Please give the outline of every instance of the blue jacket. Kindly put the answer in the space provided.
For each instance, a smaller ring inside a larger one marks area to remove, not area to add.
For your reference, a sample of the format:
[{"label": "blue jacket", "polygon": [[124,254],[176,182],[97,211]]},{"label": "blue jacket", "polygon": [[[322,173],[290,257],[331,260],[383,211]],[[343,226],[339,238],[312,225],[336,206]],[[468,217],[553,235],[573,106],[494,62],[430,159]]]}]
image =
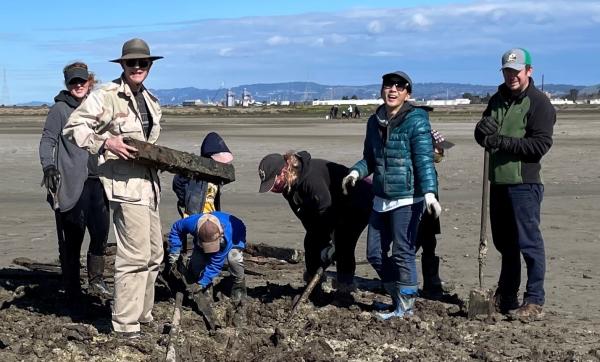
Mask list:
[{"label": "blue jacket", "polygon": [[387,120],[385,105],[380,106],[368,120],[362,160],[356,163],[351,169],[358,171],[360,180],[373,173],[373,191],[375,195],[385,199],[398,199],[416,197],[420,197],[427,193],[437,194],[437,179],[433,159],[431,129],[427,113],[424,109],[405,103],[393,119]]},{"label": "blue jacket", "polygon": [[[220,273],[229,253],[233,248],[244,249],[246,240],[246,228],[243,222],[235,216],[222,212],[212,212],[220,221],[224,231],[224,243],[218,252],[209,254],[210,260],[203,271],[200,274],[198,282],[203,288],[212,283],[213,279]],[[197,225],[199,218],[204,214],[195,214],[179,220],[173,224],[168,236],[169,250],[169,254],[179,254],[182,246],[182,240],[186,240],[188,234],[194,236],[194,252],[203,252],[196,240]]]}]

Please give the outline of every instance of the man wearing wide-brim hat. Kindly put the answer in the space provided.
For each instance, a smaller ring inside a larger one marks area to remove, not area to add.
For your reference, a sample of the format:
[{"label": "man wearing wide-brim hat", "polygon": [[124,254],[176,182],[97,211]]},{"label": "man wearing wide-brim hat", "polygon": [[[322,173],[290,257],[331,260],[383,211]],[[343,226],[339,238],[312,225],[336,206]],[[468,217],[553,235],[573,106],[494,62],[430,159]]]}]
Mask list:
[{"label": "man wearing wide-brim hat", "polygon": [[154,61],[163,57],[151,55],[149,46],[144,40],[135,38],[124,43],[121,57],[110,61],[120,64],[123,71],[120,77],[94,91],[71,115],[62,133],[70,140],[91,153],[99,154],[99,164],[100,176],[113,213],[113,222],[117,244],[115,267],[115,290],[112,317],[113,330],[123,337],[136,338],[140,336],[140,323],[147,324],[153,320],[152,311],[154,300],[154,285],[163,256],[161,225],[158,207],[160,199],[160,187],[156,169],[133,161],[137,150],[123,142],[124,137],[155,143],[160,133],[161,110],[157,98],[149,92],[143,84],[148,75]]}]

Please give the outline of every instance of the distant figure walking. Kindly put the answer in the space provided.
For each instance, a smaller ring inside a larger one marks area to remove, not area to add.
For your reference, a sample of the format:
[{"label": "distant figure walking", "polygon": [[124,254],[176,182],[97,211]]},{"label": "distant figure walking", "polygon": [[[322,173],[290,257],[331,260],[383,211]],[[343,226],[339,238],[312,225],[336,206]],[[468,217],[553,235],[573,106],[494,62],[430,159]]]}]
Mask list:
[{"label": "distant figure walking", "polygon": [[355,105],[354,110],[353,118],[360,118],[361,116],[359,108],[357,105]]},{"label": "distant figure walking", "polygon": [[333,106],[333,118],[336,119],[337,119],[338,111],[338,106],[337,104]]}]

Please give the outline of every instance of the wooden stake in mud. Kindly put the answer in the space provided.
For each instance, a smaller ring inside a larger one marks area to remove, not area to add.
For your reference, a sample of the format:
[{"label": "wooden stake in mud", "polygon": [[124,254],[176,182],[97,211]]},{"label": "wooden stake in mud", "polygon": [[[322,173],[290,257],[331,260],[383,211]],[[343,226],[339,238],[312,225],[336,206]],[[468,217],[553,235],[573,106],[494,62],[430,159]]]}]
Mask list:
[{"label": "wooden stake in mud", "polygon": [[489,153],[486,149],[484,156],[484,165],[483,169],[481,213],[479,247],[478,254],[479,276],[479,289],[470,291],[468,307],[468,316],[470,320],[478,315],[490,315],[494,312],[493,299],[493,291],[490,289],[484,289],[483,270],[486,260],[487,252],[488,248],[487,233],[488,203],[489,195],[489,184],[488,180],[489,168]]},{"label": "wooden stake in mud", "polygon": [[177,360],[176,355],[175,342],[177,335],[179,331],[179,327],[181,318],[181,310],[183,298],[183,294],[180,292],[176,292],[175,305],[172,322],[171,328],[169,332],[169,338],[166,357],[165,361],[170,362],[174,362]]}]

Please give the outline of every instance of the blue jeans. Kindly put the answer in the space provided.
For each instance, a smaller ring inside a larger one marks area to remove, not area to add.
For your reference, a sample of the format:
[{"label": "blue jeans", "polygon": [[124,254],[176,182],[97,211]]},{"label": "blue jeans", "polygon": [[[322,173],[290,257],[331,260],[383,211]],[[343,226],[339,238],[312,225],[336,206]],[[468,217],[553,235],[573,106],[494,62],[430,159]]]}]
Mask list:
[{"label": "blue jeans", "polygon": [[544,186],[540,184],[519,184],[517,185],[492,185],[490,189],[490,218],[493,240],[495,246],[502,256],[501,270],[498,285],[498,293],[505,296],[516,296],[520,287],[521,277],[521,253],[526,264],[527,270],[527,283],[524,295],[524,302],[543,305],[545,301],[544,283],[545,273],[545,255],[544,242],[539,228],[541,203],[543,198]]},{"label": "blue jeans", "polygon": [[[384,283],[391,282],[398,282],[404,286],[410,287],[418,285],[415,256],[416,252],[416,242],[418,226],[424,210],[424,205],[422,201],[414,204],[405,206],[386,212],[372,212],[370,217],[367,240],[367,259]],[[391,247],[391,255],[388,254]]]}]

